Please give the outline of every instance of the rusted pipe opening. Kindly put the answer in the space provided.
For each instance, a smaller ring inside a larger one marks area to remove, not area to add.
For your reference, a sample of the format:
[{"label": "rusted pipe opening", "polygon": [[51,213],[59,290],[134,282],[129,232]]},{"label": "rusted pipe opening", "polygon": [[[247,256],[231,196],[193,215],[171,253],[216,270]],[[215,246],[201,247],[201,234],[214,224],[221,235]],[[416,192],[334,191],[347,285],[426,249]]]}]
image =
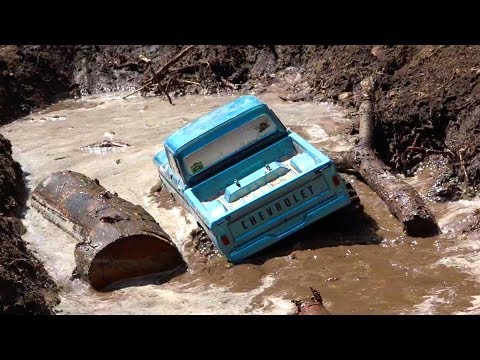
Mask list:
[{"label": "rusted pipe opening", "polygon": [[[108,245],[96,254],[93,259],[86,275],[90,284],[97,290],[101,290],[110,284],[120,280],[162,272],[174,269],[182,260],[176,248],[169,243],[155,236],[147,235],[134,235],[119,239]],[[77,261],[81,261],[84,246],[78,246],[75,252]]]},{"label": "rusted pipe opening", "polygon": [[174,243],[150,214],[140,206],[131,203],[106,190],[96,179],[93,180],[82,174],[68,171],[51,174],[39,184],[32,195],[32,205],[49,220],[73,236],[78,242],[75,252],[76,267],[73,276],[85,279],[94,289],[101,290],[115,282],[127,279],[164,272],[170,274],[181,268],[185,268],[185,263]]}]

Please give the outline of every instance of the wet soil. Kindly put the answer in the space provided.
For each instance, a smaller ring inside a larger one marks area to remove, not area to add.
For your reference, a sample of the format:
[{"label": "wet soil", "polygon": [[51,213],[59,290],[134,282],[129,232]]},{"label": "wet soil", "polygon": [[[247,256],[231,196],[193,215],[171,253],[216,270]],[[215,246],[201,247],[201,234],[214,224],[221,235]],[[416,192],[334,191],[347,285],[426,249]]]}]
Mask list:
[{"label": "wet soil", "polygon": [[20,206],[23,205],[24,199],[22,171],[19,163],[13,160],[12,153],[11,142],[0,134],[0,216],[15,216],[19,215]]},{"label": "wet soil", "polygon": [[23,181],[20,165],[11,158],[11,143],[0,134],[0,314],[13,314],[17,313],[32,314],[52,314],[51,308],[59,302],[56,293],[56,285],[47,273],[41,262],[37,260],[21,238],[25,230],[20,219],[16,217],[19,213],[20,206],[24,204]]}]

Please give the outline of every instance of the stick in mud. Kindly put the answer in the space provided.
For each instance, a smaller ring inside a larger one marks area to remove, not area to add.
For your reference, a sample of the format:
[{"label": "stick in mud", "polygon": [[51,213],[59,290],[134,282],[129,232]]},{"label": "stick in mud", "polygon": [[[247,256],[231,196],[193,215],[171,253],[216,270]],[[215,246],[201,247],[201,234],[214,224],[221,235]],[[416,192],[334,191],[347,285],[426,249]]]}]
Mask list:
[{"label": "stick in mud", "polygon": [[331,313],[325,308],[323,304],[323,300],[319,292],[310,286],[310,289],[313,296],[307,299],[299,300],[291,300],[296,305],[297,309],[294,315],[331,315]]},{"label": "stick in mud", "polygon": [[111,193],[99,184],[98,180],[93,180],[82,174],[70,171],[64,171],[50,175],[38,185],[32,195],[32,206],[49,220],[74,237],[78,242],[74,254],[77,265],[74,273],[86,280],[97,290],[101,290],[113,283],[132,278],[151,274],[183,269],[185,265],[184,260],[175,245],[152,216],[139,205],[135,205]]},{"label": "stick in mud", "polygon": [[328,153],[340,171],[355,170],[383,201],[394,216],[401,222],[406,233],[411,236],[431,236],[439,233],[439,228],[434,216],[424,201],[412,186],[402,181],[391,173],[389,169],[376,155],[373,149],[374,119],[373,112],[374,82],[373,78],[369,77],[361,81],[362,99],[359,109],[360,126],[359,131],[359,142],[351,151],[339,153]]}]

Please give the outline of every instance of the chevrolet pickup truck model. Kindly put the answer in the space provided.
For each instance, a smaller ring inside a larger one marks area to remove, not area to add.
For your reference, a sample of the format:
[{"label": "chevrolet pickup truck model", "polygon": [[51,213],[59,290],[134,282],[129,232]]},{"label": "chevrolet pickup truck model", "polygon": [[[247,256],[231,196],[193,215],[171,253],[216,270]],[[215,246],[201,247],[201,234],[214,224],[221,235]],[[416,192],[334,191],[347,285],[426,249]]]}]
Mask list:
[{"label": "chevrolet pickup truck model", "polygon": [[286,128],[270,108],[254,96],[245,95],[195,120],[168,137],[164,142],[164,149],[155,155],[154,160],[164,187],[189,210],[223,256],[231,262],[236,263],[283,239],[289,235],[338,210],[351,204],[352,187],[348,188],[330,159],[300,136]]}]

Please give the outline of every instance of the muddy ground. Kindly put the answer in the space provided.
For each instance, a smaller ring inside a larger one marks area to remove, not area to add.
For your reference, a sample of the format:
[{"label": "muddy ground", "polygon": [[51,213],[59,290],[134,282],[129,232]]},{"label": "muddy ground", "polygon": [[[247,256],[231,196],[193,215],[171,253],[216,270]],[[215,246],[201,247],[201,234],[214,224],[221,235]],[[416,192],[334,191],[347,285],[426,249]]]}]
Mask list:
[{"label": "muddy ground", "polygon": [[[425,156],[433,153],[443,157],[449,162],[449,171],[438,175],[438,184],[431,189],[439,201],[471,196],[479,189],[480,156],[477,150],[480,145],[480,105],[479,100],[480,46],[240,46],[197,46],[197,47],[181,61],[173,65],[164,83],[172,97],[196,93],[202,94],[239,91],[258,94],[272,87],[287,101],[311,100],[336,102],[349,108],[354,117],[358,100],[359,83],[365,77],[373,74],[377,83],[376,101],[377,121],[376,149],[385,162],[408,176]],[[151,69],[157,69],[181,50],[183,46],[0,46],[0,125],[62,98],[107,91],[134,88],[150,77]],[[14,181],[1,188],[0,200],[11,212],[16,206],[16,195],[22,191],[22,182]],[[23,254],[22,245],[12,228],[4,225],[2,242],[11,241]],[[38,289],[46,283],[40,278]],[[2,174],[11,170],[2,166]],[[26,285],[32,277],[24,276]],[[0,279],[8,279],[8,271]],[[35,264],[35,260],[26,260],[30,264]]]}]

